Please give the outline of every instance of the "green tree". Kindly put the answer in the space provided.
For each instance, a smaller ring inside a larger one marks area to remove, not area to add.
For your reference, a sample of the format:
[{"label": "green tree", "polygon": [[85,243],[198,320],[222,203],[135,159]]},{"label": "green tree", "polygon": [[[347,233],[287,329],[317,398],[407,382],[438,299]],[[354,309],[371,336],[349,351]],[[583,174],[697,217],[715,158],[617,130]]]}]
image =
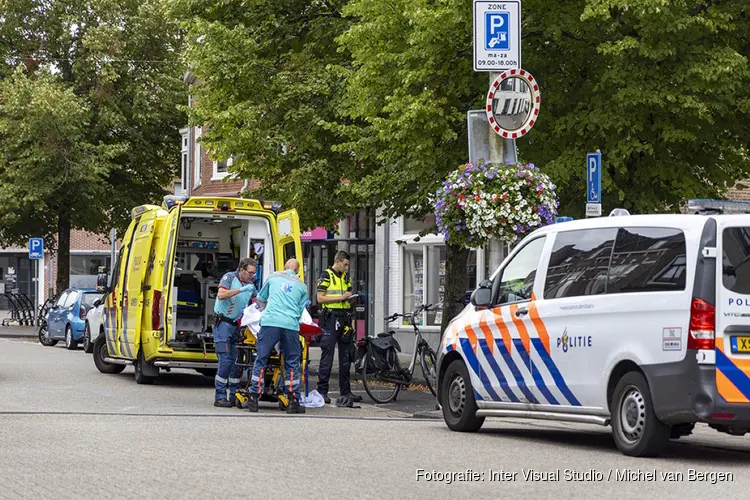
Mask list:
[{"label": "green tree", "polygon": [[57,290],[68,287],[70,230],[83,229],[104,235],[111,227],[126,228],[132,206],[157,200],[174,177],[179,161],[179,126],[185,121],[178,107],[186,92],[181,80],[181,39],[178,25],[165,16],[159,0],[0,0],[0,191],[4,214],[0,218],[0,245],[24,244],[30,236],[44,236],[48,246],[58,251]]},{"label": "green tree", "polygon": [[[435,2],[420,0],[352,0],[344,10],[345,15],[358,20],[338,40],[352,55],[352,66],[343,69],[347,83],[347,91],[339,109],[340,113],[353,123],[335,127],[345,139],[340,148],[353,154],[367,166],[360,180],[351,186],[355,198],[383,207],[384,215],[392,217],[408,214],[418,218],[434,211],[431,200],[445,177],[467,158],[466,111],[483,105],[488,80],[487,75],[473,72],[471,2],[464,0],[442,0]],[[468,284],[466,268],[469,252],[466,247],[448,243],[446,257],[446,283],[443,307],[443,328],[462,309]]]},{"label": "green tree", "polygon": [[342,18],[339,5],[344,0],[320,2],[308,0],[259,0],[251,2],[228,0],[217,4],[187,0],[169,0],[170,12],[181,21],[187,33],[186,60],[198,81],[192,89],[195,105],[190,114],[191,124],[205,127],[200,143],[219,161],[234,156],[229,177],[258,180],[261,185],[251,194],[261,198],[272,198],[298,210],[304,227],[324,226],[333,228],[337,219],[352,209],[346,182],[353,182],[358,174],[357,163],[349,154],[332,151],[338,137],[325,124],[335,119],[335,109],[345,85],[333,68],[348,63],[348,54],[337,50],[334,39],[348,28],[349,21]]},{"label": "green tree", "polygon": [[[573,0],[564,4],[551,0],[525,0],[523,4],[523,66],[539,80],[543,99],[540,118],[530,134],[517,142],[522,160],[540,165],[558,187],[562,213],[580,216],[584,205],[585,152],[601,148],[605,166],[603,181],[605,211],[621,205],[637,212],[675,210],[684,198],[718,196],[738,180],[750,176],[748,158],[750,95],[748,57],[750,50],[750,6],[743,0]],[[344,116],[357,122],[338,128],[346,138],[343,148],[354,153],[369,168],[352,190],[361,198],[384,204],[387,215],[400,215],[411,210],[418,216],[431,211],[429,199],[448,172],[466,160],[466,110],[482,107],[488,86],[487,74],[472,72],[472,2],[465,0],[352,0],[343,12],[357,21],[338,40],[352,55],[352,67],[347,69],[347,91],[340,110]],[[456,314],[465,288],[465,249],[448,244],[446,304],[443,326]]]},{"label": "green tree", "polygon": [[603,155],[604,173],[602,182],[605,211],[621,206],[638,213],[678,209],[685,198],[724,197],[727,188],[750,175],[750,160],[748,156],[750,97],[750,4],[743,0],[579,0],[567,2],[564,9],[551,9],[549,0],[528,0],[524,2],[524,64],[540,82],[543,98],[539,123],[529,136],[528,144],[519,143],[524,157],[544,167],[559,188],[563,213],[580,216],[584,207],[585,153],[600,149]]}]

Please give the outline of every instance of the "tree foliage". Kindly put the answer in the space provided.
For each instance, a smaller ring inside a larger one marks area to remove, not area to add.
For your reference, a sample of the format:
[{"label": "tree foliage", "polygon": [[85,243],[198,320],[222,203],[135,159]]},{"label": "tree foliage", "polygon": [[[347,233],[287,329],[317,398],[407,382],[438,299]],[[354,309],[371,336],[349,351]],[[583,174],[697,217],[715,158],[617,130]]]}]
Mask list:
[{"label": "tree foliage", "polygon": [[106,234],[111,227],[125,229],[132,206],[159,200],[179,166],[179,126],[185,121],[178,106],[185,98],[180,61],[181,41],[178,25],[164,14],[160,0],[0,0],[0,197],[5,213],[0,219],[0,244],[23,244],[31,236],[44,236],[49,247],[59,246],[58,288],[68,286],[70,229],[81,229]]},{"label": "tree foliage", "polygon": [[563,205],[561,211],[574,215],[582,214],[585,191],[585,153],[601,149],[604,168],[602,183],[605,212],[620,205],[638,213],[676,209],[685,198],[721,197],[736,181],[750,177],[750,160],[748,156],[750,97],[750,4],[743,0],[578,0],[566,3],[565,9],[550,10],[547,0],[524,1],[525,27],[524,64],[538,78],[544,98],[538,126],[531,132],[528,146],[520,145],[523,155],[544,167],[560,190]]},{"label": "tree foliage", "polygon": [[[327,223],[349,207],[367,205],[384,208],[384,215],[423,215],[433,210],[430,199],[450,171],[467,160],[466,111],[483,107],[489,76],[472,70],[472,2],[468,0],[351,0],[337,4],[299,0],[241,2],[229,0],[213,6],[189,0],[172,0],[175,12],[182,12],[191,40],[188,58],[201,82],[195,91],[198,102],[193,120],[212,127],[204,142],[221,155],[243,154],[237,173],[262,180],[264,192],[282,197],[286,203],[298,207],[309,224]],[[739,179],[750,177],[748,151],[750,99],[750,4],[739,0],[523,0],[523,65],[541,83],[542,111],[532,132],[517,142],[522,161],[536,163],[555,183],[563,214],[581,216],[584,204],[585,153],[599,149],[603,152],[604,210],[622,205],[636,212],[674,210],[684,198],[720,196]],[[445,323],[453,316],[466,284],[461,267],[468,254],[465,248],[449,244]]]},{"label": "tree foliage", "polygon": [[334,70],[336,66],[347,63],[348,55],[337,50],[334,39],[348,28],[349,22],[341,17],[339,1],[314,2],[309,0],[258,0],[250,2],[229,0],[217,4],[190,0],[169,0],[170,10],[182,23],[188,34],[187,62],[198,80],[191,90],[196,105],[191,111],[191,123],[205,128],[200,142],[220,161],[234,155],[230,171],[232,177],[260,181],[260,187],[252,192],[256,197],[277,199],[287,206],[298,208],[305,227],[326,226],[333,229],[336,219],[353,209],[344,181],[353,182],[357,176],[357,163],[351,155],[332,151],[338,138],[325,124],[335,120],[335,111],[343,90],[343,82]]}]

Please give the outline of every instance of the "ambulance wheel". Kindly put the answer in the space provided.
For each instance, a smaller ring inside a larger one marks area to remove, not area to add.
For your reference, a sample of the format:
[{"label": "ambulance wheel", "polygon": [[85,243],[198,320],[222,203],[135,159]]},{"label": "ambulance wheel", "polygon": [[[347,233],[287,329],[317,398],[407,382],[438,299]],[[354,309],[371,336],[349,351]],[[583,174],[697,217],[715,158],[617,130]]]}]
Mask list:
[{"label": "ambulance wheel", "polygon": [[474,396],[474,392],[467,368],[462,359],[455,359],[448,367],[442,381],[442,388],[439,392],[444,419],[447,425],[451,430],[461,432],[474,432],[480,429],[485,421],[485,417],[477,417],[476,413],[478,409]]},{"label": "ambulance wheel", "polygon": [[647,381],[641,373],[633,371],[625,374],[616,385],[613,395],[611,406],[613,437],[618,448],[624,455],[640,457],[653,457],[665,450],[671,435],[671,428],[659,420],[654,413],[652,400]]},{"label": "ambulance wheel", "polygon": [[143,365],[145,362],[142,350],[140,350],[136,360],[134,364],[135,370],[135,379],[137,384],[146,385],[153,384],[156,379],[156,377],[144,375],[143,372]]},{"label": "ambulance wheel", "polygon": [[105,335],[100,335],[94,343],[93,357],[96,367],[101,373],[112,374],[116,374],[120,373],[125,369],[125,365],[108,363],[104,360],[109,356]]}]

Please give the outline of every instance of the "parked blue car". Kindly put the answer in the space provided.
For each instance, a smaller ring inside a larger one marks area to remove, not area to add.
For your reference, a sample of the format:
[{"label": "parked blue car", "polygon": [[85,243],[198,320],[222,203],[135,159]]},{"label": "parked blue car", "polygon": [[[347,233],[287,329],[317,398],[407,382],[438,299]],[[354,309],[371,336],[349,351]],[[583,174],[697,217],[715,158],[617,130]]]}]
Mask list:
[{"label": "parked blue car", "polygon": [[84,337],[86,313],[96,307],[102,300],[103,294],[95,289],[66,289],[50,308],[39,332],[39,342],[46,346],[55,346],[59,340],[64,340],[66,348],[70,350],[75,350]]}]

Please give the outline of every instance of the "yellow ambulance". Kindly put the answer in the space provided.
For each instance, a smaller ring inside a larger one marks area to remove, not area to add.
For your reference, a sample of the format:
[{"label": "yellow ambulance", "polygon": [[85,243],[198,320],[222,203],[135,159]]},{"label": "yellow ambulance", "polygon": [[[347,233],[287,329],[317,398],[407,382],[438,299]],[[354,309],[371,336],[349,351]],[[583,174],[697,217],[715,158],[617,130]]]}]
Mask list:
[{"label": "yellow ambulance", "polygon": [[302,260],[301,235],[297,210],[281,211],[278,203],[248,199],[217,197],[186,197],[166,196],[162,206],[144,205],[132,209],[132,220],[126,232],[109,280],[105,274],[99,285],[104,290],[103,334],[96,338],[93,351],[95,366],[103,373],[120,373],[128,365],[134,365],[136,383],[152,384],[161,370],[192,369],[212,378],[218,366],[212,338],[213,314],[220,279],[224,273],[235,270],[240,259],[250,257],[258,261],[257,283],[260,287],[272,272],[282,269],[286,260],[293,257]]}]

